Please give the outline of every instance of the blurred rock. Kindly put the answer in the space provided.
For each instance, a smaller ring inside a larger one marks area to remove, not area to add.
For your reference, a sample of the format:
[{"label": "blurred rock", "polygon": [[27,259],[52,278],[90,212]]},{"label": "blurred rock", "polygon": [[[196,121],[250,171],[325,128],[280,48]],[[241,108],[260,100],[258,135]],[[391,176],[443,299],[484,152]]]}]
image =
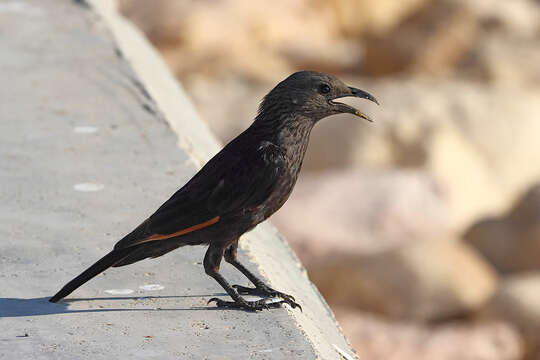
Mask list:
[{"label": "blurred rock", "polygon": [[435,239],[431,241],[425,241],[369,256],[359,257],[351,256],[338,258],[329,256],[318,263],[309,265],[309,276],[332,306],[343,306],[354,307],[400,319],[412,319],[425,321],[446,319],[469,314],[481,308],[496,290],[497,278],[493,270],[473,249],[458,241]]},{"label": "blurred rock", "polygon": [[313,131],[305,163],[306,168],[312,170],[357,166],[376,168],[423,168],[437,180],[443,190],[448,194],[451,208],[450,221],[456,229],[463,229],[480,218],[505,212],[517,196],[540,178],[540,143],[536,137],[540,132],[540,92],[525,91],[519,88],[491,87],[459,81],[404,80],[380,81],[373,83],[348,78],[347,82],[371,92],[381,101],[380,107],[357,100],[349,101],[375,118],[375,123],[368,124],[352,117],[324,119]]},{"label": "blurred rock", "polygon": [[504,217],[483,220],[474,225],[465,233],[464,238],[481,252],[500,272],[511,272],[533,270],[540,270],[540,185],[536,185],[529,190],[516,204],[512,210]]},{"label": "blurred rock", "polygon": [[497,0],[376,0],[274,0],[271,5],[261,0],[257,1],[218,0],[214,1],[166,0],[120,0],[122,12],[141,27],[164,56],[174,71],[185,81],[191,75],[205,75],[215,79],[233,75],[251,81],[274,82],[296,69],[311,68],[329,72],[351,72],[359,75],[382,76],[393,74],[453,75],[457,74],[479,80],[514,80],[518,73],[520,80],[527,81],[528,72],[539,73],[535,65],[540,19],[540,6],[538,1],[526,0],[501,1]]},{"label": "blurred rock", "polygon": [[405,19],[420,10],[428,3],[433,2],[433,0],[404,0],[400,1],[390,0],[379,0],[376,2],[369,0],[332,0],[330,1],[325,1],[326,6],[330,7],[335,14],[340,28],[345,34],[352,35],[359,35],[367,33],[378,35],[387,34]]},{"label": "blurred rock", "polygon": [[449,0],[438,0],[433,2],[397,26],[390,32],[367,38],[366,47],[366,53],[362,70],[370,76],[380,76],[403,72],[440,75],[450,73],[462,59],[475,45],[478,32],[478,23],[466,3]]},{"label": "blurred rock", "polygon": [[537,333],[540,337],[540,272],[532,272],[523,274],[511,275],[504,277],[501,282],[498,291],[489,305],[487,312],[493,315],[504,318],[523,329]]},{"label": "blurred rock", "polygon": [[518,0],[503,2],[495,0],[439,0],[430,2],[404,18],[387,32],[380,32],[373,36],[364,37],[366,48],[363,71],[369,76],[384,76],[400,73],[430,75],[449,75],[456,74],[462,77],[468,77],[478,80],[517,84],[521,82],[539,84],[539,58],[538,36],[540,29],[540,4],[530,0]]},{"label": "blurred rock", "polygon": [[497,33],[489,36],[482,36],[483,41],[479,42],[459,67],[458,70],[464,76],[484,82],[495,83],[499,86],[530,88],[531,87],[538,89],[540,86],[540,46],[538,46],[538,40],[525,39],[513,36]]},{"label": "blurred rock", "polygon": [[352,306],[395,317],[426,320],[441,319],[474,311],[486,301],[495,289],[496,277],[490,267],[470,248],[452,238],[447,219],[448,210],[444,195],[433,180],[426,173],[410,170],[373,172],[363,171],[345,171],[302,178],[287,204],[273,217],[273,221],[284,234],[309,270],[310,277],[330,304]]},{"label": "blurred rock", "polygon": [[463,323],[452,323],[436,326],[421,325],[402,322],[398,323],[380,319],[352,309],[338,308],[335,312],[337,318],[347,336],[356,350],[360,359],[411,360],[515,360],[522,359],[523,350],[520,335],[511,325],[501,322],[491,322],[475,324]]},{"label": "blurred rock", "polygon": [[262,1],[237,1],[233,0],[205,1],[167,1],[123,0],[123,12],[143,29],[162,53],[174,72],[184,80],[189,76],[195,74],[203,74],[215,77],[235,75],[253,81],[265,81],[274,82],[288,74],[296,67],[316,67],[324,71],[338,71],[360,61],[362,54],[361,44],[343,36],[336,18],[329,6],[302,0],[274,0],[270,5]]},{"label": "blurred rock", "polygon": [[453,239],[448,222],[448,209],[445,197],[433,179],[424,172],[411,170],[370,172],[357,170],[306,176],[301,179],[286,205],[273,217],[273,221],[287,237],[291,245],[309,270],[310,277],[331,305],[353,306],[399,318],[430,320],[460,315],[473,311],[482,305],[494,291],[496,277],[490,267],[470,248]]},{"label": "blurred rock", "polygon": [[484,312],[484,317],[488,317],[498,319],[503,319],[515,325],[522,331],[526,346],[527,359],[536,359],[540,358],[540,272],[521,274],[504,277],[501,282],[498,291]]},{"label": "blurred rock", "polygon": [[537,37],[540,29],[540,2],[533,0],[515,0],[502,2],[498,0],[452,0],[454,1],[464,3],[484,27],[515,36],[521,38],[528,38],[532,40]]},{"label": "blurred rock", "polygon": [[495,0],[458,0],[465,3],[474,14],[481,29],[478,39],[471,51],[456,69],[460,76],[501,86],[526,88],[533,87],[537,89],[540,85],[540,48],[538,44],[540,32],[540,2],[528,0],[516,0],[508,2],[502,2]]},{"label": "blurred rock", "polygon": [[289,200],[272,220],[285,235],[305,264],[324,262],[326,258],[337,258],[372,254],[420,241],[447,237],[449,233],[447,201],[434,180],[424,172],[408,170],[400,171],[374,171],[346,170],[348,171],[330,172],[302,176]]},{"label": "blurred rock", "polygon": [[362,60],[363,52],[361,37],[367,34],[390,37],[397,26],[405,19],[420,11],[427,3],[438,3],[431,0],[380,0],[376,2],[365,0],[334,0],[330,1],[296,0],[274,0],[271,5],[263,1],[248,1],[223,0],[208,2],[158,0],[150,2],[143,0],[120,0],[123,13],[141,27],[163,54],[175,72],[185,80],[185,76],[201,73],[219,76],[234,74],[250,79],[267,81],[279,78],[296,68],[315,68],[322,71],[334,72],[355,69]]}]

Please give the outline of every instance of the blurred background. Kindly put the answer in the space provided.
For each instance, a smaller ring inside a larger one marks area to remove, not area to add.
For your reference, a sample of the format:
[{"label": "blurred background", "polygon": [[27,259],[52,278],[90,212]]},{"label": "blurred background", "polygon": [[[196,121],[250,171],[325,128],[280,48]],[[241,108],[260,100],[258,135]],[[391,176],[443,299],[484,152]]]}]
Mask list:
[{"label": "blurred background", "polygon": [[362,100],[350,100],[376,120],[371,124],[349,116],[324,120],[314,129],[300,180],[289,202],[272,218],[308,269],[310,277],[328,301],[361,359],[540,359],[540,71],[540,0],[295,0],[251,1],[229,0],[121,0],[122,12],[146,33],[186,89],[200,113],[220,140],[226,143],[250,124],[263,95],[290,73],[306,68],[335,74],[349,84],[374,94],[381,103],[380,108]]}]

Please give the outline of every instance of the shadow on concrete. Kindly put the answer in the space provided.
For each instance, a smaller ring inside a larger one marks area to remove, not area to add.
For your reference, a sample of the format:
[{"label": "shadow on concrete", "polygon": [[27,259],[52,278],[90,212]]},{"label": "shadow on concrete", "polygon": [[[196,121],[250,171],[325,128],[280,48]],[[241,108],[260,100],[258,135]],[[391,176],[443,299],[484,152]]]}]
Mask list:
[{"label": "shadow on concrete", "polygon": [[198,298],[220,296],[227,296],[227,293],[214,293],[216,294],[194,295],[183,295],[161,296],[119,296],[115,297],[83,298],[67,298],[60,301],[68,304],[74,302],[82,301],[105,300],[134,300],[155,299],[159,299],[182,298]]},{"label": "shadow on concrete", "polygon": [[59,314],[80,313],[105,312],[142,311],[161,311],[198,310],[215,310],[219,308],[213,306],[205,307],[171,308],[158,308],[154,307],[148,308],[105,308],[105,307],[85,309],[69,309],[68,306],[71,302],[86,301],[113,300],[131,300],[135,301],[147,299],[165,299],[176,298],[197,297],[222,296],[227,294],[218,293],[220,294],[200,295],[172,296],[118,297],[90,298],[67,299],[56,303],[49,302],[49,297],[31,298],[0,298],[0,318],[7,317],[14,317],[35,316]]}]

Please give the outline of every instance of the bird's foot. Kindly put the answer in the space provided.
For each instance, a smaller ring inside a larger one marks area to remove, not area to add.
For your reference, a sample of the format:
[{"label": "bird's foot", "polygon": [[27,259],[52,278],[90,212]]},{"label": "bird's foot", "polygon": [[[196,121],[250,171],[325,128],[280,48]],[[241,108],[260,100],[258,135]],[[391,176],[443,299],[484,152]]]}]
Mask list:
[{"label": "bird's foot", "polygon": [[237,301],[226,301],[216,298],[211,298],[207,303],[215,302],[217,307],[229,308],[242,309],[254,311],[273,308],[277,308],[281,307],[281,304],[285,302],[284,300],[278,301],[267,301],[270,299],[264,299],[253,301],[248,301],[241,299]]},{"label": "bird's foot", "polygon": [[249,287],[245,287],[240,285],[234,285],[232,286],[239,294],[244,295],[252,295],[266,297],[274,298],[278,297],[284,299],[279,303],[285,303],[294,308],[298,308],[302,311],[301,306],[295,302],[295,298],[291,295],[289,295],[273,289],[264,284],[259,284],[253,288]]}]

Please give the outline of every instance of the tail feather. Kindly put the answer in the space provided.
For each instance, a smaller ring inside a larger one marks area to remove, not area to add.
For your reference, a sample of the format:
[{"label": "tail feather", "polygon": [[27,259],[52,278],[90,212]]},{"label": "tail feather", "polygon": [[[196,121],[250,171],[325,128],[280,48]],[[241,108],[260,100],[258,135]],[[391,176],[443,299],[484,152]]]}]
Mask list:
[{"label": "tail feather", "polygon": [[122,249],[117,249],[113,250],[99,260],[78,276],[65,285],[61,290],[48,300],[54,303],[67,296],[79,287],[88,281],[108,268],[123,260],[126,257],[135,249],[132,248],[126,248]]}]

